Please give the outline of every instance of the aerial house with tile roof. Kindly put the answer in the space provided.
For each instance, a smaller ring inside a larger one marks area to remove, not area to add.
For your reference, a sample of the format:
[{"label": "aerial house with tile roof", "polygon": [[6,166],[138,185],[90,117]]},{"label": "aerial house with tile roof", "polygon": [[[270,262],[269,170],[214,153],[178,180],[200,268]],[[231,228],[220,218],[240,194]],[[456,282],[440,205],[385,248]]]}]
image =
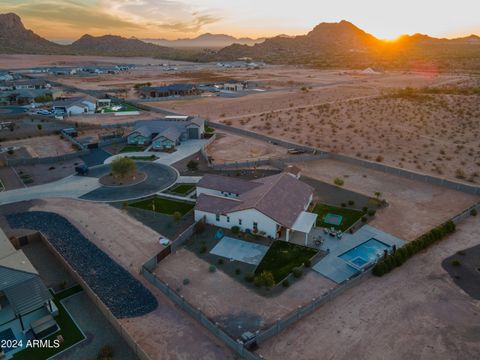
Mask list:
[{"label": "aerial house with tile roof", "polygon": [[316,221],[317,215],[307,211],[313,199],[313,188],[299,180],[296,175],[288,172],[284,172],[275,175],[253,180],[246,180],[224,176],[208,174],[204,176],[197,185],[197,202],[195,208],[195,220],[205,219],[206,223],[220,227],[230,229],[234,226],[238,226],[241,231],[254,233],[275,239],[284,238],[288,242],[293,231],[302,232],[307,237]]}]

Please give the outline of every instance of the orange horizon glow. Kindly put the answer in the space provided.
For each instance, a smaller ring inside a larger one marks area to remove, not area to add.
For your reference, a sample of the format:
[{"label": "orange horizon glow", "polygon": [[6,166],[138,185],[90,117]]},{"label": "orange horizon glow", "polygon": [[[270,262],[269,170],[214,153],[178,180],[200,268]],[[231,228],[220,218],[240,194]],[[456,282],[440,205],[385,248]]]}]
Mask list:
[{"label": "orange horizon glow", "polygon": [[225,34],[237,37],[263,38],[283,34],[291,36],[304,35],[320,22],[338,22],[344,18],[368,33],[387,42],[393,42],[403,35],[419,33],[441,38],[452,38],[468,36],[472,34],[480,34],[480,21],[477,16],[480,11],[480,3],[476,0],[457,0],[454,5],[431,0],[404,0],[400,6],[392,4],[386,6],[383,0],[365,0],[361,2],[353,2],[349,0],[338,0],[334,3],[315,0],[297,0],[295,4],[280,2],[273,0],[244,0],[227,4],[218,0],[69,0],[1,0],[0,13],[14,12],[22,18],[25,27],[48,39],[73,41],[87,33],[94,36],[111,34],[127,37],[165,39],[191,38],[206,33]]}]

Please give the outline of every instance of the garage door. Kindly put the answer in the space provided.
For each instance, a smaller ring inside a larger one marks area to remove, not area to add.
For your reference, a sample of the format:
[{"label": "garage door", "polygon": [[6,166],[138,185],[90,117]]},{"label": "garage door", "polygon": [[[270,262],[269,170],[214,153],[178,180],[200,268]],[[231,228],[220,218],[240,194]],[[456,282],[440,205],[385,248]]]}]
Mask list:
[{"label": "garage door", "polygon": [[188,135],[189,139],[198,139],[199,137],[199,129],[197,128],[189,128],[188,131]]}]

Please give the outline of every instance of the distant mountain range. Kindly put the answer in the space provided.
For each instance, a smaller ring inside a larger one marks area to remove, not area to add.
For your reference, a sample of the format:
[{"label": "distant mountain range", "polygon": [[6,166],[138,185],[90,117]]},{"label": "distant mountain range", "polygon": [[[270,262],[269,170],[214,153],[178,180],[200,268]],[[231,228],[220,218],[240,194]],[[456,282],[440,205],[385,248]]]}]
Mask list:
[{"label": "distant mountain range", "polygon": [[154,44],[168,47],[191,48],[209,48],[213,49],[226,47],[234,44],[247,45],[251,46],[264,41],[265,38],[254,39],[246,37],[242,38],[237,38],[229,35],[221,34],[215,34],[207,33],[191,39],[189,38],[173,40],[159,39],[142,39],[143,41]]},{"label": "distant mountain range", "polygon": [[[20,18],[15,14],[0,14],[0,54],[63,54],[117,56],[139,56],[170,59],[198,61],[227,61],[246,57],[271,63],[288,64],[305,64],[323,68],[358,68],[375,66],[385,68],[411,68],[412,64],[427,64],[435,68],[452,70],[471,69],[480,69],[480,37],[475,35],[454,39],[439,39],[420,34],[402,36],[396,42],[385,42],[364,31],[347,21],[336,23],[321,23],[307,34],[293,37],[282,35],[265,39],[238,39],[228,35],[216,34],[205,34],[193,39],[165,40],[143,40],[110,35],[95,37],[87,34],[69,45],[62,45],[46,40],[24,27]],[[205,50],[205,48],[215,48],[219,50]]]},{"label": "distant mountain range", "polygon": [[39,36],[32,31],[25,28],[19,16],[10,12],[9,14],[0,14],[0,53],[7,54],[60,54],[83,55],[122,56],[138,56],[174,59],[178,58],[196,60],[188,52],[144,42],[140,40],[131,38],[129,39],[123,37],[111,35],[107,35],[96,37],[86,34],[76,41],[69,45],[61,45],[47,40]]}]

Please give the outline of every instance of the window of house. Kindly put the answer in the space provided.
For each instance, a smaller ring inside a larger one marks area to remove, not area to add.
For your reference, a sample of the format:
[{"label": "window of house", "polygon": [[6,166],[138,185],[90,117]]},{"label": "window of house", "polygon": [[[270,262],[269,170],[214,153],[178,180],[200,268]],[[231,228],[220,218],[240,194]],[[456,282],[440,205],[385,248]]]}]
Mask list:
[{"label": "window of house", "polygon": [[220,215],[218,214],[216,214],[216,220],[217,222],[220,221]]},{"label": "window of house", "polygon": [[258,223],[257,222],[253,222],[253,228],[256,229],[258,228]]},{"label": "window of house", "polygon": [[242,219],[239,219],[238,221],[239,225],[242,225]]},{"label": "window of house", "polygon": [[229,221],[230,223],[230,217],[228,216],[226,218],[228,223]]}]

